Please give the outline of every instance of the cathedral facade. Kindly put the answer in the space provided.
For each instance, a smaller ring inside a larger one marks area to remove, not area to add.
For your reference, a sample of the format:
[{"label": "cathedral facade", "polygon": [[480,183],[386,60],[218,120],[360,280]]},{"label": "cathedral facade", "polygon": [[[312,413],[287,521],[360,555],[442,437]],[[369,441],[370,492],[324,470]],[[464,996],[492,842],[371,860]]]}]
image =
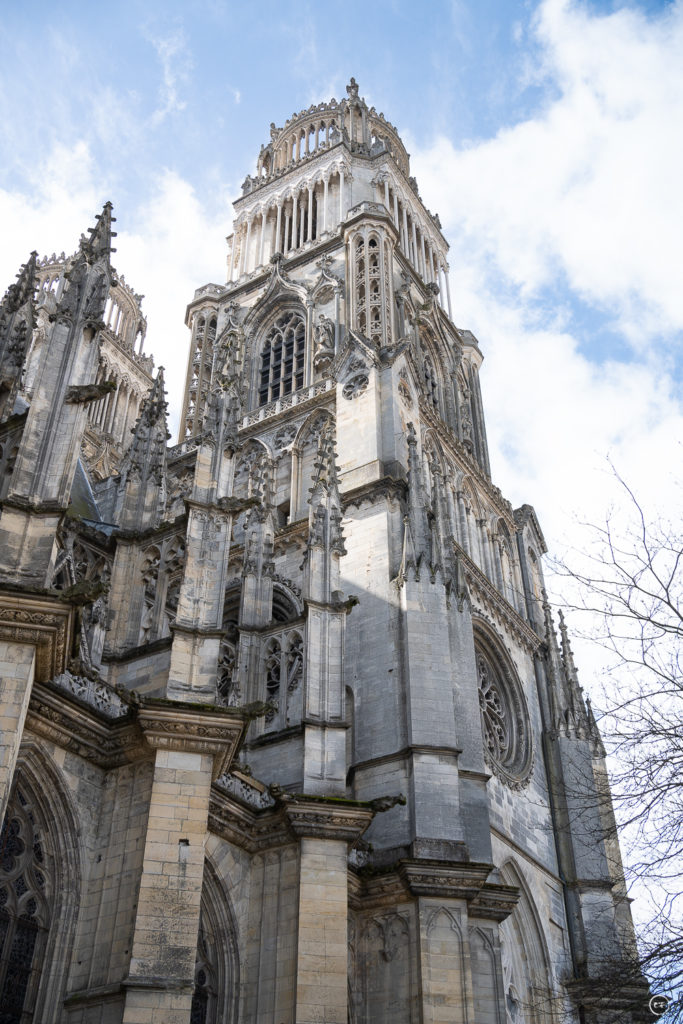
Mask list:
[{"label": "cathedral facade", "polygon": [[514,509],[491,480],[479,373],[483,356],[474,334],[456,326],[448,285],[447,245],[438,218],[424,207],[397,129],[361,98],[353,78],[343,100],[316,105],[275,126],[236,202],[226,282],[198,287],[186,313],[191,339],[179,441],[170,447],[163,375],[141,351],[146,325],[137,296],[114,270],[110,203],[70,258],[28,259],[0,310],[0,1024],[485,1024],[607,1021],[628,999],[627,985],[606,1002],[600,979],[632,962],[635,948],[598,729],[582,693],[563,621],[558,639],[542,581],[545,541],[532,506]]}]

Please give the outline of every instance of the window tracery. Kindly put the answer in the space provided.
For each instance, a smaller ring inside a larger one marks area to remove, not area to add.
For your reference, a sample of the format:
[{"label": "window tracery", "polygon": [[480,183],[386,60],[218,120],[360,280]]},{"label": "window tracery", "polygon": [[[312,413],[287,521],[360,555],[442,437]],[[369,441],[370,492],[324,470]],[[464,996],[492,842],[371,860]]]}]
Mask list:
[{"label": "window tracery", "polygon": [[220,644],[217,681],[217,693],[218,701],[227,706],[235,706],[240,703],[241,695],[238,681],[236,677],[237,657],[239,641],[239,623],[240,592],[237,590],[227,593],[225,602],[223,616],[223,630],[224,634]]},{"label": "window tracery", "polygon": [[531,733],[526,703],[519,684],[508,669],[501,666],[500,662],[479,649],[476,657],[477,677],[485,759],[496,775],[513,788],[518,788],[528,780],[532,765]]},{"label": "window tracery", "polygon": [[264,650],[263,668],[265,679],[265,700],[273,705],[264,718],[266,730],[285,727],[288,723],[287,710],[288,700],[299,687],[303,676],[303,636],[297,629],[268,638]]},{"label": "window tracery", "polygon": [[258,405],[263,406],[304,386],[305,338],[306,329],[303,315],[297,311],[290,311],[281,315],[269,330],[262,350],[258,391]]},{"label": "window tracery", "polygon": [[0,833],[0,1023],[5,1024],[19,1024],[31,1010],[38,978],[34,964],[38,963],[50,924],[52,888],[49,865],[43,841],[29,801],[20,789],[16,789]]},{"label": "window tracery", "polygon": [[353,244],[354,274],[353,280],[354,292],[355,325],[357,330],[379,347],[391,341],[390,296],[390,277],[388,271],[388,248],[383,248],[377,235],[373,233],[367,239],[360,234]]}]

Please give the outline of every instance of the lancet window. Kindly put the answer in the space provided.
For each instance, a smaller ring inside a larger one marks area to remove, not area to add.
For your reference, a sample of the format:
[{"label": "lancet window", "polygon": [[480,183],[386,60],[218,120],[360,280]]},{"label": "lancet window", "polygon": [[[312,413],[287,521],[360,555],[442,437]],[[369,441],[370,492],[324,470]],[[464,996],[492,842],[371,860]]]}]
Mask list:
[{"label": "lancet window", "polygon": [[189,437],[199,430],[204,409],[210,388],[214,350],[217,326],[217,318],[203,312],[195,318],[192,362],[185,415],[185,435]]},{"label": "lancet window", "polygon": [[305,321],[303,315],[295,310],[280,315],[268,333],[262,350],[258,391],[259,405],[264,405],[303,387],[304,381],[305,343]]},{"label": "lancet window", "polygon": [[236,677],[236,673],[239,639],[239,630],[238,626],[239,618],[240,596],[239,590],[233,590],[226,595],[223,617],[223,635],[220,646],[217,680],[217,693],[219,702],[227,706],[235,705],[239,703],[240,696],[239,687]]},{"label": "lancet window", "polygon": [[28,800],[20,790],[16,790],[0,833],[0,1021],[4,1024],[16,1024],[31,1019],[39,975],[37,969],[50,924],[50,898],[52,889],[48,861],[43,841]]},{"label": "lancet window", "polygon": [[297,629],[270,637],[265,643],[263,665],[265,681],[265,700],[272,705],[265,717],[265,728],[269,730],[285,727],[288,723],[287,709],[289,700],[298,688],[303,676],[303,637]]},{"label": "lancet window", "polygon": [[356,329],[379,347],[391,341],[391,330],[388,261],[388,250],[383,248],[377,235],[371,233],[368,238],[359,235],[353,243],[354,267],[354,308]]}]

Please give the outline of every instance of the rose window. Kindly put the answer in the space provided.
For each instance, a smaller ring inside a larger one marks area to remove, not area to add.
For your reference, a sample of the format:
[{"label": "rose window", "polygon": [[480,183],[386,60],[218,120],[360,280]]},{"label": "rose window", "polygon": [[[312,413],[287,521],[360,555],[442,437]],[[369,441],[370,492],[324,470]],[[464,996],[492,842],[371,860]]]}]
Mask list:
[{"label": "rose window", "polygon": [[483,653],[477,653],[477,670],[485,759],[497,776],[511,786],[523,785],[530,775],[532,764],[532,752],[528,714],[524,697],[519,684],[511,671],[499,669]]}]

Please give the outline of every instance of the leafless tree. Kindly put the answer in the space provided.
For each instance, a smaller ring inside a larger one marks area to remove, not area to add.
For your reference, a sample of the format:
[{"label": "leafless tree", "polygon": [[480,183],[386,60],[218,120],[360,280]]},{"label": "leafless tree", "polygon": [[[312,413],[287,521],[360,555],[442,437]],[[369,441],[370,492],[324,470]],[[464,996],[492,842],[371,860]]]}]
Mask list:
[{"label": "leafless tree", "polygon": [[[626,853],[627,882],[638,897],[636,912],[640,966],[653,991],[673,997],[665,1020],[683,1020],[683,679],[681,645],[683,638],[683,522],[672,513],[650,515],[631,487],[614,471],[625,500],[607,516],[604,525],[585,525],[583,547],[553,565],[565,588],[574,591],[572,626],[577,634],[601,646],[606,664],[601,692],[594,694],[602,734],[608,751],[616,816]],[[649,903],[651,911],[644,919],[643,908]]]}]

